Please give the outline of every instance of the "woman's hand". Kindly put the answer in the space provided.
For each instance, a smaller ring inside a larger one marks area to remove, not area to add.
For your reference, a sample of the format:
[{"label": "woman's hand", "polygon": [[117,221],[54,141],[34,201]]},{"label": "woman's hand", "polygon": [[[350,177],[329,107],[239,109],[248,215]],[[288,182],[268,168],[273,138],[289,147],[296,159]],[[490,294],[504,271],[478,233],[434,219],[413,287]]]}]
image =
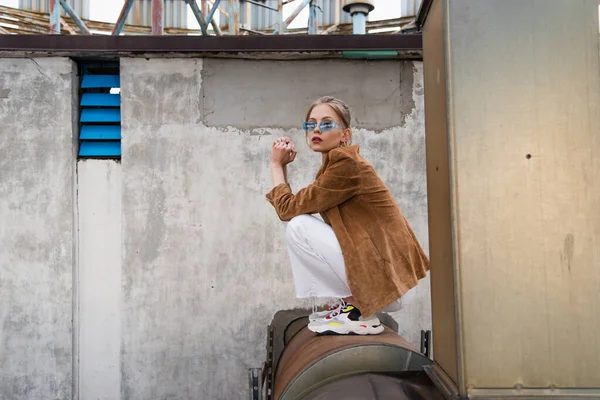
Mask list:
[{"label": "woman's hand", "polygon": [[296,154],[295,146],[293,142],[287,137],[282,137],[275,140],[273,144],[270,159],[270,164],[283,167],[290,163],[294,161]]}]

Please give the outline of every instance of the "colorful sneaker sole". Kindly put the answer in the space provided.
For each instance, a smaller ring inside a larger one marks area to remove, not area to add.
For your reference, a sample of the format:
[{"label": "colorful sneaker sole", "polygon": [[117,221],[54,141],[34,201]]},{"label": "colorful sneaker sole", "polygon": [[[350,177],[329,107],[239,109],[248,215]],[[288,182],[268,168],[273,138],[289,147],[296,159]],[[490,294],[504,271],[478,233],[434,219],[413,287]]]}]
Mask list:
[{"label": "colorful sneaker sole", "polygon": [[350,334],[361,335],[373,335],[382,333],[384,330],[384,326],[380,324],[377,325],[365,324],[361,322],[354,322],[352,323],[340,324],[336,326],[334,325],[318,323],[318,324],[309,323],[308,329],[313,332],[322,335],[346,335]]}]

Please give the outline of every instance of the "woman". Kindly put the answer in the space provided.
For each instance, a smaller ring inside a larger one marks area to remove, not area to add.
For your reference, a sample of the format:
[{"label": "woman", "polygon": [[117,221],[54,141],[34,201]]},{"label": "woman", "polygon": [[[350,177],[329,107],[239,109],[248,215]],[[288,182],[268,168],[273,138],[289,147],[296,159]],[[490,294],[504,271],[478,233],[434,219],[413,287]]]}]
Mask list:
[{"label": "woman", "polygon": [[[375,313],[394,303],[426,276],[429,266],[429,261],[387,187],[378,176],[371,165],[359,155],[359,147],[351,144],[352,137],[350,109],[343,101],[330,97],[322,97],[311,105],[302,126],[311,149],[322,154],[322,164],[312,184],[293,195],[287,180],[287,165],[295,160],[295,144],[287,137],[277,139],[273,144],[270,159],[274,188],[266,195],[282,221],[287,221],[286,238],[298,298],[317,297],[340,298],[339,302],[331,306],[328,310],[311,314],[308,328],[315,333],[358,334],[380,334],[384,329]],[[319,212],[323,221],[311,215]]]}]

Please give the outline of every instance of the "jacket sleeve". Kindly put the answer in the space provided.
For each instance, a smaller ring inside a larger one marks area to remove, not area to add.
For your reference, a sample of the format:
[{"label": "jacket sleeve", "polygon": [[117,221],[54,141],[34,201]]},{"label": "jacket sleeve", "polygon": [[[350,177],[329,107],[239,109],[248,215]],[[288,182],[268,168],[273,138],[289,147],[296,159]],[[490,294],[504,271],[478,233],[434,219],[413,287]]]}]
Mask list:
[{"label": "jacket sleeve", "polygon": [[281,221],[288,221],[297,215],[321,213],[348,200],[359,192],[361,188],[361,179],[357,162],[348,155],[341,152],[330,154],[330,160],[329,164],[323,173],[314,183],[299,191],[296,195],[292,194],[290,186],[286,184],[281,184],[272,189],[266,196],[269,201],[274,207]]}]

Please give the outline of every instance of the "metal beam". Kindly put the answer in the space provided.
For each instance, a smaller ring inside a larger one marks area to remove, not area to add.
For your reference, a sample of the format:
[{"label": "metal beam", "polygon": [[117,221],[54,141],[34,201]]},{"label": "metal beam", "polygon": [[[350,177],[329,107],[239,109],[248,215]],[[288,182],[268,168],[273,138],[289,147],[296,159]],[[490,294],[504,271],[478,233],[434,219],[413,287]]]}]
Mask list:
[{"label": "metal beam", "polygon": [[196,2],[196,0],[185,0],[185,1],[190,7],[196,19],[199,24],[201,31],[204,36],[208,35],[207,24],[206,20],[205,20],[202,12],[198,6]]},{"label": "metal beam", "polygon": [[135,0],[124,0],[124,3],[117,21],[111,33],[111,35],[116,35],[116,36],[120,35],[121,32],[123,28],[128,15],[133,5]]},{"label": "metal beam", "polygon": [[[87,35],[91,35],[90,31],[85,24],[67,2],[66,0],[59,0],[60,4],[66,12],[73,20],[82,32],[83,34]],[[59,21],[60,23],[60,19],[59,17]]]},{"label": "metal beam", "polygon": [[409,53],[418,59],[422,50],[422,36],[418,34],[404,34],[402,35],[321,35],[309,36],[295,35],[275,36],[271,35],[263,36],[223,36],[219,37],[187,36],[165,37],[129,35],[122,36],[96,35],[89,36],[75,35],[65,35],[58,37],[50,35],[0,35],[0,52],[17,56],[16,52],[75,56],[81,54],[106,55],[124,53],[167,53],[242,52],[246,53],[263,52],[335,52],[353,50],[396,50]]},{"label": "metal beam", "polygon": [[164,29],[163,25],[164,19],[163,9],[164,5],[164,0],[152,0],[152,35],[164,35]]},{"label": "metal beam", "polygon": [[49,34],[61,34],[60,27],[60,6],[58,0],[49,0],[50,12],[49,16],[50,24],[50,29]]}]

